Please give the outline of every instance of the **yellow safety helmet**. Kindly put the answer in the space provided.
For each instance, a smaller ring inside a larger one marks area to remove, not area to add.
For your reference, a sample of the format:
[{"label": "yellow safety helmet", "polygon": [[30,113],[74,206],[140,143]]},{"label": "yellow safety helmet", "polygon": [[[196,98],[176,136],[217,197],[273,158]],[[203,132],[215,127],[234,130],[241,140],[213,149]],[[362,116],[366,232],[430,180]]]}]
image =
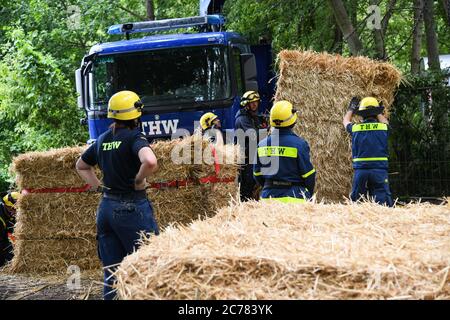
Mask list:
[{"label": "yellow safety helmet", "polygon": [[294,124],[297,120],[297,111],[289,101],[282,100],[275,103],[270,111],[270,125],[277,128],[284,127],[288,127]]},{"label": "yellow safety helmet", "polygon": [[260,97],[257,91],[248,91],[246,92],[245,92],[241,99],[240,105],[243,107],[245,107],[248,103],[256,101],[260,101]]},{"label": "yellow safety helmet", "polygon": [[375,107],[379,107],[379,103],[377,99],[373,97],[366,97],[362,99],[359,105],[359,106],[358,110],[361,111],[366,110],[369,108]]},{"label": "yellow safety helmet", "polygon": [[3,202],[4,202],[6,206],[11,207],[11,208],[15,206],[16,203],[20,196],[20,193],[18,192],[9,192],[8,194],[3,197]]},{"label": "yellow safety helmet", "polygon": [[206,112],[200,119],[200,124],[203,130],[205,130],[213,126],[213,121],[217,119],[218,117],[218,116],[211,112]]},{"label": "yellow safety helmet", "polygon": [[360,101],[358,109],[355,113],[363,117],[375,116],[379,114],[383,113],[384,107],[380,104],[376,98],[372,97],[365,97]]},{"label": "yellow safety helmet", "polygon": [[119,120],[132,120],[140,117],[142,114],[141,110],[142,110],[143,105],[138,95],[134,92],[125,90],[115,93],[110,99],[108,105],[108,113],[107,117]]}]

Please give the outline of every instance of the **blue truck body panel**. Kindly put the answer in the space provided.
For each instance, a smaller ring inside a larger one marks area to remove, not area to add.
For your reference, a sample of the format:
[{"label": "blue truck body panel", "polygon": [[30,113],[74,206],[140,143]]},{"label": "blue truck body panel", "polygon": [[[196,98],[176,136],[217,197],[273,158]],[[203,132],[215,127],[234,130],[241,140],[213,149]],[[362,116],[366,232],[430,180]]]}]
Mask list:
[{"label": "blue truck body panel", "polygon": [[[240,94],[236,94],[228,104],[217,107],[203,103],[199,106],[194,104],[192,108],[174,111],[173,105],[166,111],[160,108],[155,112],[149,108],[144,108],[142,119],[142,131],[149,140],[170,138],[178,129],[188,130],[191,134],[195,129],[201,116],[206,112],[213,112],[219,116],[224,130],[234,129],[235,115],[239,109]],[[138,39],[124,40],[99,44],[92,47],[89,53],[101,56],[105,55],[144,51],[185,47],[192,46],[219,45],[227,45],[232,42],[246,46],[245,40],[239,34],[232,32],[206,32],[204,33],[155,35]],[[251,51],[255,53],[258,76],[258,82],[262,99],[259,112],[263,113],[270,109],[273,92],[273,84],[268,84],[268,80],[274,77],[271,73],[272,58],[270,46],[254,46]],[[90,140],[94,140],[102,133],[107,130],[112,121],[106,118],[106,112],[88,111],[87,121],[89,128]]]},{"label": "blue truck body panel", "polygon": [[[224,130],[234,128],[235,115],[239,109],[239,98],[236,98],[234,102],[231,106],[223,108],[208,108],[197,111],[181,112],[171,112],[165,113],[161,112],[155,113],[144,113],[141,119],[141,125],[142,131],[149,140],[170,138],[173,134],[179,134],[184,135],[182,130],[186,130],[191,134],[199,125],[199,118],[206,112],[212,112],[218,115],[221,120],[222,126]],[[112,122],[112,120],[105,117],[93,117],[88,120],[90,139],[93,140],[97,138],[100,134],[106,131]]]},{"label": "blue truck body panel", "polygon": [[100,55],[112,54],[160,49],[175,48],[189,46],[196,46],[218,44],[226,45],[231,40],[243,41],[243,38],[239,34],[232,32],[209,32],[207,33],[183,34],[173,34],[149,36],[139,39],[123,40],[114,42],[110,42],[96,45],[91,48],[90,54],[97,53]]},{"label": "blue truck body panel", "polygon": [[272,49],[270,45],[251,45],[251,52],[255,55],[256,61],[257,71],[257,79],[261,101],[259,108],[259,112],[262,113],[269,111],[273,103],[273,97],[275,90],[275,75],[273,71],[273,64]]}]

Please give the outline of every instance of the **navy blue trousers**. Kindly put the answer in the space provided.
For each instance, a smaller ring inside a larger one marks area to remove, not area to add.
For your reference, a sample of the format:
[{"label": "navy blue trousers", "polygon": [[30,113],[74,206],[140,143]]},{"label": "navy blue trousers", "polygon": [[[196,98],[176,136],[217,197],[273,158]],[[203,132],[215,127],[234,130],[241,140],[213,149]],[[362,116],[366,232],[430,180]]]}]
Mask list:
[{"label": "navy blue trousers", "polygon": [[388,171],[385,169],[355,169],[352,188],[351,197],[352,201],[358,201],[362,197],[367,197],[374,198],[375,202],[392,207],[393,203],[392,197],[389,186],[388,177]]},{"label": "navy blue trousers", "polygon": [[0,240],[0,267],[2,267],[4,265],[13,258],[13,249],[11,244],[9,240],[7,239],[4,239]]},{"label": "navy blue trousers", "polygon": [[146,199],[136,200],[118,200],[106,198],[102,198],[97,213],[97,229],[99,257],[102,262],[104,269],[104,300],[111,300],[115,298],[116,294],[112,287],[114,283],[115,279],[112,274],[124,258],[138,248],[138,242],[141,232],[159,234],[159,230],[153,215],[153,210],[150,201]]},{"label": "navy blue trousers", "polygon": [[246,164],[241,167],[239,172],[238,181],[240,184],[240,198],[242,202],[243,202],[256,199],[255,198],[255,194],[254,196],[256,185],[256,181],[254,180],[253,173],[253,165],[251,164]]}]

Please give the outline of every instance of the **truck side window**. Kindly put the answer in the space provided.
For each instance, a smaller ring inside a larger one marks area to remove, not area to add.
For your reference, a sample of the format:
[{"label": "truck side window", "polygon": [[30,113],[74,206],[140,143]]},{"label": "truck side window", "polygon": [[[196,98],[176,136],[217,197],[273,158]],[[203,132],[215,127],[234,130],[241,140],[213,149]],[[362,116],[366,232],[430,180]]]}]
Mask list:
[{"label": "truck side window", "polygon": [[233,63],[234,69],[234,73],[236,78],[237,90],[237,94],[241,96],[243,93],[243,85],[242,74],[240,57],[241,51],[237,48],[232,48]]}]

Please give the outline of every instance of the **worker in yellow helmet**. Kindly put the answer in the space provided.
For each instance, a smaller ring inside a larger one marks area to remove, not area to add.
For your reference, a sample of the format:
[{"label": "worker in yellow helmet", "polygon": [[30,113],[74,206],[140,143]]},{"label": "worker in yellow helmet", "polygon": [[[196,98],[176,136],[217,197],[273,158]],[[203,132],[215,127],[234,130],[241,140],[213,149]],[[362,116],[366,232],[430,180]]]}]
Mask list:
[{"label": "worker in yellow helmet", "polygon": [[[389,186],[388,177],[388,121],[383,114],[384,108],[375,97],[366,97],[360,100],[355,96],[351,101],[348,110],[343,119],[343,124],[346,130],[351,134],[352,140],[352,153],[354,173],[351,195],[351,200],[356,201],[366,197],[372,198],[378,203],[393,207],[393,202]],[[352,118],[353,114],[357,114],[363,118],[363,122],[358,124],[352,124]]]},{"label": "worker in yellow helmet", "polygon": [[5,195],[0,203],[0,266],[2,266],[8,261],[12,260],[13,254],[12,241],[11,241],[14,230],[16,211],[16,203],[20,196],[19,192],[10,192]]},{"label": "worker in yellow helmet", "polygon": [[290,101],[277,101],[270,110],[270,124],[272,128],[271,135],[266,138],[259,143],[253,173],[255,179],[259,185],[263,186],[261,194],[261,200],[273,199],[281,202],[298,203],[304,202],[312,196],[314,192],[316,172],[310,160],[310,151],[308,143],[292,131],[297,121],[297,112]]},{"label": "worker in yellow helmet", "polygon": [[[245,158],[245,162],[239,169],[239,174],[238,179],[240,186],[240,197],[241,201],[254,200],[258,199],[254,192],[257,190],[255,182],[252,175],[253,167],[254,152],[259,140],[260,134],[260,129],[266,128],[266,125],[258,114],[258,110],[260,105],[261,99],[257,91],[248,91],[243,94],[240,103],[240,110],[236,113],[235,120],[235,134],[241,147],[243,147],[243,151]],[[246,137],[243,140],[238,138],[244,136]]]},{"label": "worker in yellow helmet", "polygon": [[203,136],[209,138],[212,142],[220,144],[223,144],[224,141],[222,132],[221,131],[221,124],[220,120],[217,115],[211,112],[206,112],[208,113],[203,114],[201,118],[200,119],[200,123],[202,131]]},{"label": "worker in yellow helmet", "polygon": [[[111,272],[123,259],[127,255],[132,253],[138,246],[141,232],[159,234],[157,223],[154,218],[151,202],[147,199],[146,186],[146,178],[157,170],[157,160],[147,140],[140,131],[139,122],[143,105],[138,95],[131,91],[120,91],[110,98],[108,108],[108,117],[114,121],[111,127],[96,140],[81,156],[76,165],[79,175],[91,186],[92,190],[102,190],[103,194],[97,213],[97,224],[98,246],[100,258],[104,267],[104,299],[113,299],[115,295],[112,286],[114,282]],[[96,175],[94,169],[97,164],[102,171],[103,175],[103,185]]]}]

